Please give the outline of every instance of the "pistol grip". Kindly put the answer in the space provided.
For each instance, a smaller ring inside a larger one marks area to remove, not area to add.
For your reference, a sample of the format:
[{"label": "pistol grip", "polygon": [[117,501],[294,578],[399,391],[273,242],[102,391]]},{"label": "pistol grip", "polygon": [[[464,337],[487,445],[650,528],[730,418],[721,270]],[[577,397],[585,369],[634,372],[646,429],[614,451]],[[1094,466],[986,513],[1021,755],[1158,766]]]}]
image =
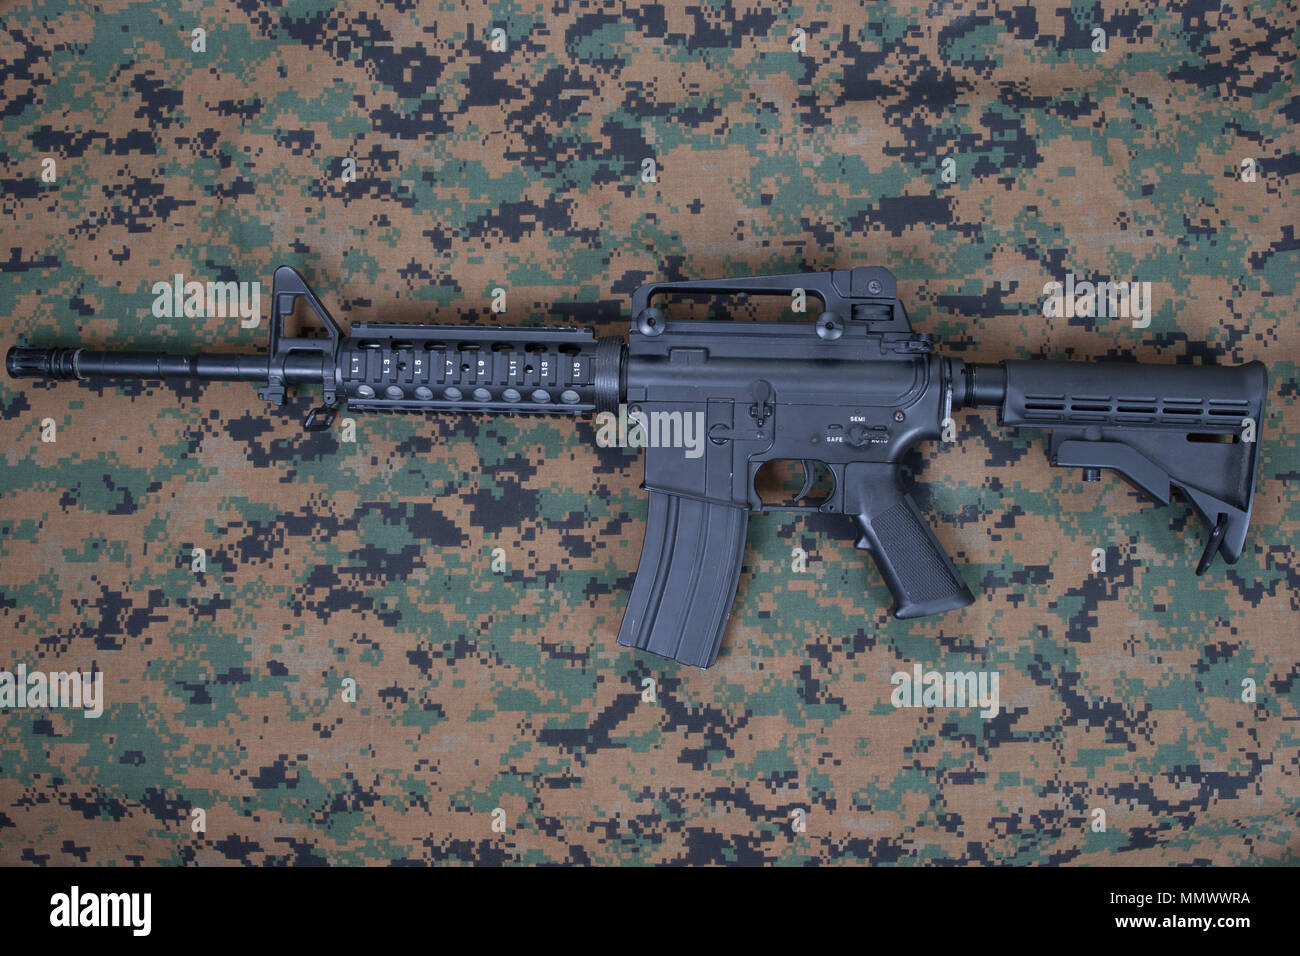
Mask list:
[{"label": "pistol grip", "polygon": [[856,464],[848,466],[849,503],[861,536],[857,547],[870,551],[895,601],[894,615],[903,619],[941,613],[970,605],[974,599],[953,563],[934,536],[911,495],[900,490],[895,464]]},{"label": "pistol grip", "polygon": [[650,490],[646,532],[640,561],[618,636],[619,643],[704,669],[716,661],[736,591],[744,553],[748,514],[747,508],[697,500]]}]

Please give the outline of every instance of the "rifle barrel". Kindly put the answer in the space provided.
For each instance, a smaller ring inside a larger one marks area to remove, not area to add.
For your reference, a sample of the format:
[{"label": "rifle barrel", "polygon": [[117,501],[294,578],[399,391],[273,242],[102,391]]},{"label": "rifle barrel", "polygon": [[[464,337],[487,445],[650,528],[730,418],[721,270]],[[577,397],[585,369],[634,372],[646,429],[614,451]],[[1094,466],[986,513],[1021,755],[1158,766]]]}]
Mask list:
[{"label": "rifle barrel", "polygon": [[[137,380],[186,379],[213,381],[239,381],[266,382],[268,378],[268,359],[266,354],[244,354],[222,353],[179,355],[155,352],[107,352],[76,348],[48,348],[10,347],[6,359],[6,368],[11,377],[54,380],[133,379]],[[318,355],[290,356],[285,364],[286,380],[293,384],[321,384],[323,380],[322,364]]]}]

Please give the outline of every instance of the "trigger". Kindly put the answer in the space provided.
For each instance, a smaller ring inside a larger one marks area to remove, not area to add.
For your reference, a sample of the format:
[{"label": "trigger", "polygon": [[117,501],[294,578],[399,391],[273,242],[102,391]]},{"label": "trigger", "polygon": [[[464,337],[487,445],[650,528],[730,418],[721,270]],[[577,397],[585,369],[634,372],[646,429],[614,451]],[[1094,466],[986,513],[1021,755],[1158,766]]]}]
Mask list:
[{"label": "trigger", "polygon": [[801,463],[804,470],[804,483],[801,490],[793,500],[797,502],[802,500],[807,496],[814,486],[816,477],[816,469],[814,463],[807,459],[802,459]]}]

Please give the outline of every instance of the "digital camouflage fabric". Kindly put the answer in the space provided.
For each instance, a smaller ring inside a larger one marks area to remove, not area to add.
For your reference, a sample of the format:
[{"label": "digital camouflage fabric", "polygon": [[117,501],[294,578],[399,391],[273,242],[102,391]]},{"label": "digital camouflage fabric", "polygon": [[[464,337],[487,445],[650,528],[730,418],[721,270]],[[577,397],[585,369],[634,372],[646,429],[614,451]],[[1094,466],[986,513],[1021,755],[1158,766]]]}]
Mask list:
[{"label": "digital camouflage fabric", "polygon": [[[296,266],[341,321],[588,325],[624,334],[631,292],[642,282],[879,265],[893,270],[914,324],[964,360],[1115,358],[1160,363],[1268,363],[1269,385],[1254,521],[1241,562],[1193,576],[1206,531],[1183,500],[1160,507],[1108,471],[1099,485],[1047,464],[1040,433],[999,428],[992,412],[959,412],[956,440],[921,448],[907,463],[920,502],[978,599],[964,611],[902,622],[846,517],[753,516],[738,596],[718,665],[705,672],[621,647],[614,640],[637,563],[646,512],[640,451],[598,447],[591,419],[355,416],[355,433],[302,431],[314,394],[273,409],[246,384],[97,387],[0,380],[0,668],[102,674],[104,713],[16,704],[0,714],[0,862],[11,864],[533,863],[1294,864],[1300,843],[1297,491],[1297,3],[1217,3],[675,4],[156,3],[99,3],[7,3],[2,38],[1,343],[249,353],[265,347],[272,270]],[[1044,315],[1044,285],[1067,276],[1151,282],[1150,322]],[[262,281],[259,327],[228,317],[156,317],[154,283]],[[891,675],[927,671],[997,674],[1000,707],[894,707]],[[766,321],[810,319],[745,302],[697,306],[694,313]]]}]

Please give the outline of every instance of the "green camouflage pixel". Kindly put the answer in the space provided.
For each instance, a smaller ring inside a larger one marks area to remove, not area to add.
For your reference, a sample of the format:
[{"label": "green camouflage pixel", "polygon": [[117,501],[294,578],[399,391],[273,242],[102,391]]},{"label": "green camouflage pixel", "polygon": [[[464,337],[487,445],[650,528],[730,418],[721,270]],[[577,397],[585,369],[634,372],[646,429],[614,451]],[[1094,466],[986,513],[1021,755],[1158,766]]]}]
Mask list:
[{"label": "green camouflage pixel", "polygon": [[[254,352],[266,336],[231,319],[154,319],[152,283],[172,277],[265,282],[281,262],[299,268],[341,320],[583,324],[622,334],[631,292],[644,281],[882,265],[894,271],[914,323],[964,359],[1127,357],[1165,363],[1265,361],[1271,377],[1254,521],[1241,562],[1192,575],[1206,532],[1182,501],[1160,508],[1110,473],[1097,485],[1046,463],[1039,434],[1001,429],[990,412],[961,414],[957,442],[911,456],[920,501],[978,599],[961,613],[901,622],[847,519],[755,515],[731,624],[717,667],[703,672],[617,646],[615,636],[638,559],[646,509],[638,452],[597,448],[592,421],[356,416],[356,443],[300,429],[314,395],[269,409],[248,385],[81,387],[0,380],[0,668],[101,669],[108,699],[104,717],[16,707],[0,714],[0,864],[756,863],[1295,864],[1300,810],[1297,327],[1297,4],[1035,3],[696,5],[334,3],[27,3],[8,4],[0,44],[0,305],[4,342]],[[1066,274],[1151,281],[1155,302],[1149,329],[1124,320],[1043,318],[1042,285]],[[924,669],[998,671],[1002,711],[893,708],[889,676]],[[508,289],[508,313],[488,312],[493,288]],[[191,548],[206,548],[206,572],[191,571]],[[206,52],[191,51],[192,28],[206,29]]]}]

